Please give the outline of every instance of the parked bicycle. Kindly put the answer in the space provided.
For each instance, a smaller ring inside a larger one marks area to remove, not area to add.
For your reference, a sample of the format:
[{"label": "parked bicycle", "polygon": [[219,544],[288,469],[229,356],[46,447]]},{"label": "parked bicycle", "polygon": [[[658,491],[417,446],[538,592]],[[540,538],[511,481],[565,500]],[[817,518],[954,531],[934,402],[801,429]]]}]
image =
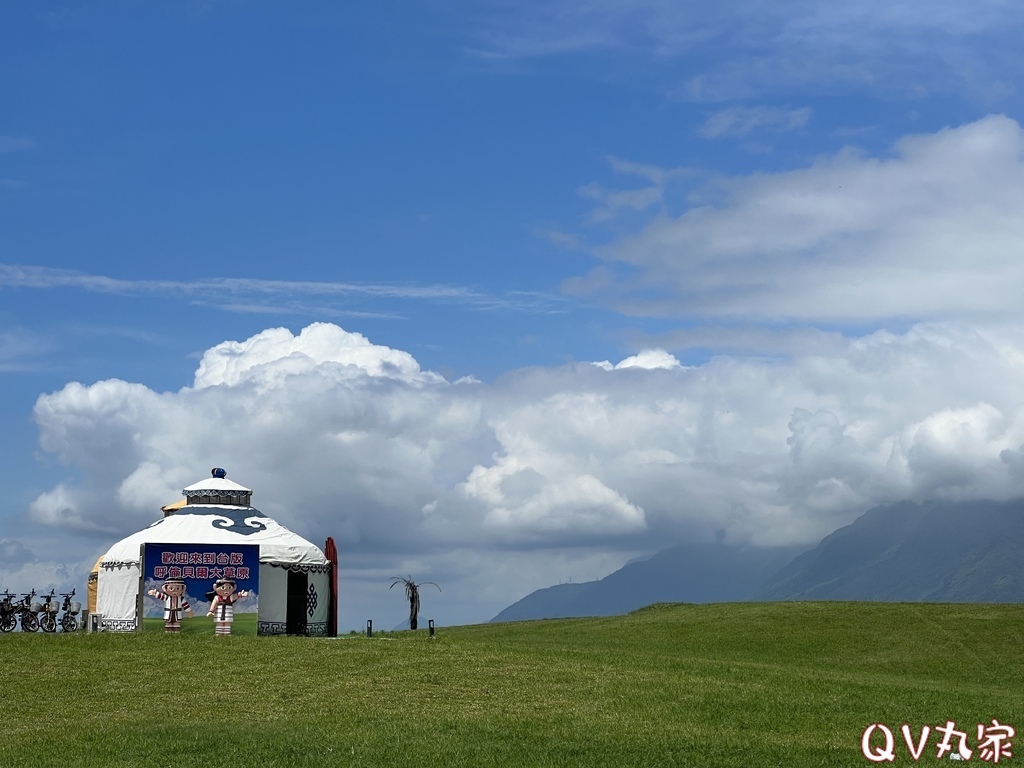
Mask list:
[{"label": "parked bicycle", "polygon": [[13,599],[17,596],[5,590],[0,596],[0,632],[7,633],[12,631],[16,628],[18,613]]},{"label": "parked bicycle", "polygon": [[[55,596],[55,590],[51,588],[51,593],[43,599],[46,601],[41,605],[41,610],[36,612],[39,620],[39,625],[43,632],[50,633],[55,633],[57,630],[57,621],[56,616],[60,609],[60,605],[59,601]],[[33,605],[33,610],[35,609],[35,605]]]},{"label": "parked bicycle", "polygon": [[71,600],[75,594],[74,587],[70,593],[60,593],[64,600],[61,609],[64,612],[60,619],[60,625],[63,632],[75,632],[78,628],[78,623],[77,614],[81,612],[82,606],[80,602]]},{"label": "parked bicycle", "polygon": [[42,604],[31,600],[37,595],[33,589],[30,593],[22,593],[23,599],[14,603],[13,604],[15,612],[20,619],[22,632],[36,632],[39,628],[39,621],[37,615],[42,608]]}]

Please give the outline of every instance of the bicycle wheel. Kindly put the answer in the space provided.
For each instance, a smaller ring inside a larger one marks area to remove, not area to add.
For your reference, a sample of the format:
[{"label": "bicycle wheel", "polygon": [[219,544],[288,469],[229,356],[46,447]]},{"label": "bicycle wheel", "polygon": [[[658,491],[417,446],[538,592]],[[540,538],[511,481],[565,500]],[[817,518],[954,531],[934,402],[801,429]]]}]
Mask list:
[{"label": "bicycle wheel", "polygon": [[53,614],[48,612],[43,614],[39,620],[40,628],[47,633],[52,633],[56,632],[57,625],[56,620]]},{"label": "bicycle wheel", "polygon": [[5,614],[0,620],[0,632],[10,632],[14,630],[16,626],[16,617],[12,614]]},{"label": "bicycle wheel", "polygon": [[78,627],[78,622],[76,617],[74,614],[66,613],[61,620],[61,627],[64,632],[75,632]]},{"label": "bicycle wheel", "polygon": [[38,630],[39,626],[39,621],[37,616],[30,612],[22,613],[21,626],[23,632],[34,632]]}]

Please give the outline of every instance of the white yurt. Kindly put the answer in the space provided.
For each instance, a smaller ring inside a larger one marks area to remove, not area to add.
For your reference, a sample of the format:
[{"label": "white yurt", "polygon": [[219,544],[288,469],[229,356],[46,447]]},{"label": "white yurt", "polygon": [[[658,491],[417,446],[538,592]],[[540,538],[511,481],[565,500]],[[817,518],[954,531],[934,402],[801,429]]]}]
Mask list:
[{"label": "white yurt", "polygon": [[96,604],[97,620],[104,631],[136,631],[141,629],[144,593],[144,553],[155,547],[198,551],[204,547],[219,546],[258,552],[257,634],[326,635],[335,621],[334,566],[322,550],[251,506],[252,490],[227,479],[225,470],[213,469],[212,477],[183,489],[184,501],[163,508],[165,516],[148,527],[117,542],[99,559]]}]

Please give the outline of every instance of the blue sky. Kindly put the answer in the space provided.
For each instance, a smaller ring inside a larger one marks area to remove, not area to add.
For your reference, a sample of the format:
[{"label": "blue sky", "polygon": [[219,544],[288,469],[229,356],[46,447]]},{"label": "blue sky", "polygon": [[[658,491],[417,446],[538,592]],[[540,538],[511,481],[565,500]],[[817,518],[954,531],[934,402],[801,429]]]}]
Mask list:
[{"label": "blue sky", "polygon": [[723,532],[735,542],[812,542],[873,504],[904,498],[1019,495],[1021,420],[1022,161],[1020,11],[1013,3],[737,3],[444,1],[292,7],[236,2],[7,4],[0,8],[0,389],[4,440],[1,586],[66,585],[111,542],[151,521],[156,507],[219,463],[257,492],[254,502],[313,540],[332,533],[349,554],[352,615],[372,610],[393,572],[445,583],[449,622],[484,620],[535,587],[599,577],[661,544]]}]

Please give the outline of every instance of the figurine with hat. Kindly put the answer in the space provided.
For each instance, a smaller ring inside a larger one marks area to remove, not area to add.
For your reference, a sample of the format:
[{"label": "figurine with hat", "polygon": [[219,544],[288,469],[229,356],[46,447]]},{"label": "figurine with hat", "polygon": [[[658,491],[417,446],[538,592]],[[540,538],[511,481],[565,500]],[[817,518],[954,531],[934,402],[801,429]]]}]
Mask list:
[{"label": "figurine with hat", "polygon": [[181,614],[186,612],[189,618],[194,617],[194,613],[185,597],[186,584],[182,578],[169,578],[163,582],[162,590],[150,589],[147,594],[159,600],[164,600],[164,610],[165,632],[180,633],[181,625]]}]

